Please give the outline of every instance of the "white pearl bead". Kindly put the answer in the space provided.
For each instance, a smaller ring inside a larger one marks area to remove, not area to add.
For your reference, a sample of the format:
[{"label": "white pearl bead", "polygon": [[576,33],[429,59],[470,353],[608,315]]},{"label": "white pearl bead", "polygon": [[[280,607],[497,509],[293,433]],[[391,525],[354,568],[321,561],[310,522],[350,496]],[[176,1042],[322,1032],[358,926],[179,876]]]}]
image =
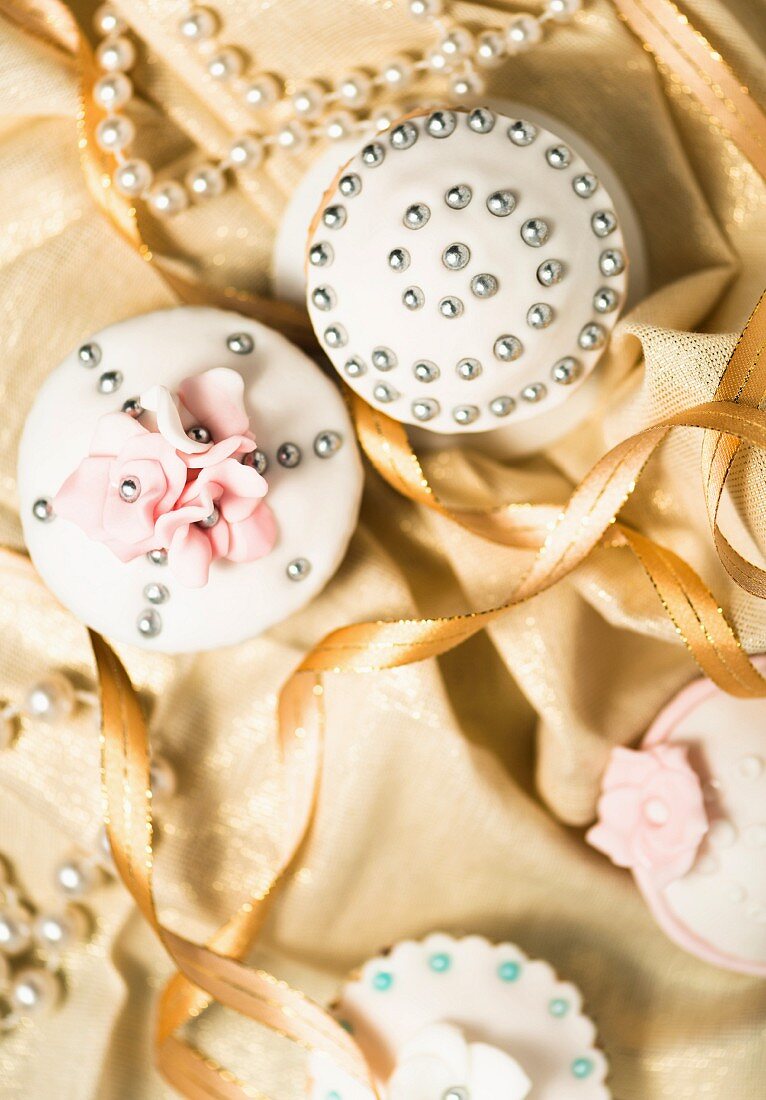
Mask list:
[{"label": "white pearl bead", "polygon": [[32,917],[28,907],[21,905],[14,905],[0,911],[0,953],[12,958],[28,950],[32,942]]},{"label": "white pearl bead", "polygon": [[150,165],[145,160],[138,158],[132,158],[117,167],[113,175],[114,183],[118,191],[129,197],[138,197],[149,188],[153,180],[153,172]]},{"label": "white pearl bead", "polygon": [[184,187],[176,181],[168,180],[155,184],[146,195],[146,199],[153,213],[162,217],[171,217],[183,211],[188,205],[188,196]]},{"label": "white pearl bead", "polygon": [[135,128],[133,122],[125,116],[115,114],[101,120],[96,129],[96,140],[100,147],[109,152],[123,151],[135,138]]},{"label": "white pearl bead", "polygon": [[158,805],[171,799],[175,793],[177,785],[175,771],[169,762],[165,757],[158,755],[152,758],[150,765],[150,784],[153,802]]},{"label": "white pearl bead", "polygon": [[393,106],[384,106],[373,112],[370,120],[377,131],[385,131],[391,127],[396,119],[400,117],[401,112],[396,110]]},{"label": "white pearl bead", "polygon": [[292,96],[292,105],[295,112],[300,118],[311,120],[321,114],[325,99],[325,90],[317,81],[308,81],[300,86]]},{"label": "white pearl bead", "polygon": [[207,65],[207,71],[212,78],[219,81],[226,81],[242,74],[244,67],[244,59],[241,53],[235,47],[224,47],[211,57]]},{"label": "white pearl bead", "polygon": [[72,857],[60,863],[55,872],[55,885],[63,894],[73,899],[81,898],[88,894],[98,883],[98,870],[86,860]]},{"label": "white pearl bead", "polygon": [[402,91],[411,85],[414,79],[416,70],[414,64],[409,58],[402,56],[396,56],[391,58],[382,65],[380,71],[381,76],[386,86],[393,91]]},{"label": "white pearl bead", "polygon": [[351,71],[338,81],[336,92],[341,103],[350,108],[355,109],[362,109],[368,104],[372,90],[372,82],[369,76],[359,71]]},{"label": "white pearl bead", "polygon": [[73,906],[62,912],[42,913],[35,918],[33,926],[34,939],[41,949],[52,952],[65,952],[86,937],[88,924],[84,911]]},{"label": "white pearl bead", "polygon": [[93,21],[94,28],[100,35],[105,36],[119,35],[124,33],[127,29],[127,25],[125,21],[118,13],[110,3],[104,3],[97,8],[94,14]]},{"label": "white pearl bead", "polygon": [[582,0],[548,0],[547,10],[553,19],[560,22],[566,22],[575,16],[582,8]]},{"label": "white pearl bead", "polygon": [[191,169],[185,178],[186,186],[195,199],[206,200],[219,196],[225,189],[226,184],[223,171],[216,165],[209,163],[203,163]]},{"label": "white pearl bead", "polygon": [[199,7],[193,9],[181,19],[178,25],[179,33],[185,38],[191,41],[198,42],[206,41],[215,35],[219,25],[217,17],[214,12],[207,8]]},{"label": "white pearl bead", "polygon": [[438,48],[434,48],[426,54],[425,60],[428,66],[433,72],[440,73],[448,72],[454,65],[453,59],[449,58]]},{"label": "white pearl bead", "polygon": [[476,50],[476,62],[485,67],[493,67],[500,63],[506,55],[506,46],[504,36],[498,31],[487,31],[480,34],[477,39]]},{"label": "white pearl bead", "polygon": [[231,165],[236,168],[255,168],[263,161],[264,149],[262,141],[255,135],[244,134],[235,140],[229,148],[228,159]]},{"label": "white pearl bead", "polygon": [[463,27],[456,27],[447,33],[440,41],[439,48],[444,55],[451,59],[465,58],[473,53],[475,46],[473,35]]},{"label": "white pearl bead", "polygon": [[[0,751],[7,749],[12,745],[15,739],[17,731],[17,723],[14,713],[0,712]],[[0,875],[0,884],[3,881],[1,873]]]},{"label": "white pearl bead", "polygon": [[129,77],[122,73],[115,73],[99,79],[95,84],[93,90],[93,98],[97,105],[106,110],[115,110],[119,109],[129,102],[133,93],[133,86]]},{"label": "white pearl bead", "polygon": [[270,74],[261,74],[248,85],[244,92],[244,102],[253,109],[262,109],[272,106],[280,97],[282,89],[280,82]]},{"label": "white pearl bead", "polygon": [[325,132],[328,138],[334,141],[341,140],[353,133],[356,123],[355,117],[348,111],[335,111],[326,118],[324,126]]},{"label": "white pearl bead", "polygon": [[541,41],[543,33],[538,20],[533,16],[527,13],[523,13],[516,16],[509,24],[506,37],[509,52],[516,53],[526,50]]},{"label": "white pearl bead", "polygon": [[101,68],[108,72],[121,72],[130,69],[135,63],[136,55],[134,46],[128,38],[121,36],[108,39],[100,44],[96,52],[96,59]]},{"label": "white pearl bead", "polygon": [[307,127],[300,120],[295,120],[286,124],[277,131],[276,138],[277,145],[281,148],[292,153],[297,153],[306,148],[309,142],[309,133]]},{"label": "white pearl bead", "polygon": [[486,87],[486,83],[482,77],[477,73],[471,72],[467,72],[453,76],[450,81],[450,91],[453,96],[460,100],[483,94]]},{"label": "white pearl bead", "polygon": [[28,717],[54,723],[70,717],[74,710],[76,701],[74,688],[70,680],[62,673],[54,672],[33,684],[26,693],[22,706],[23,713]]},{"label": "white pearl bead", "polygon": [[443,10],[443,0],[409,0],[409,12],[412,17],[419,20],[428,20],[436,18],[442,14]]},{"label": "white pearl bead", "polygon": [[56,976],[50,971],[41,967],[34,968],[30,967],[18,973],[12,982],[10,996],[13,1007],[21,1014],[27,1016],[38,1016],[46,1014],[54,1008],[61,994],[61,986]]}]

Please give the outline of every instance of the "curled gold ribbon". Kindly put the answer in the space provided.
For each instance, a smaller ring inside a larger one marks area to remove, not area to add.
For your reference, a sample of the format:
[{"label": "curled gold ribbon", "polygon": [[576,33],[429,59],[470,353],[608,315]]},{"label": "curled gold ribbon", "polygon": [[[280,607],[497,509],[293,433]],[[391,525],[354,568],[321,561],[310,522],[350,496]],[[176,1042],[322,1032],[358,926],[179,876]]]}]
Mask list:
[{"label": "curled gold ribbon", "polygon": [[[717,525],[719,499],[739,445],[766,446],[766,415],[760,412],[764,311],[761,304],[734,352],[714,401],[665,420],[619,445],[597,464],[562,509],[552,505],[514,505],[488,510],[445,507],[426,480],[402,427],[352,397],[355,422],[363,448],[380,473],[400,492],[486,538],[504,545],[537,550],[536,560],[507,603],[499,607],[452,618],[357,624],[334,632],[308,655],[280,695],[280,742],[294,810],[271,886],[248,901],[205,945],[196,944],[161,924],[156,911],[152,881],[152,821],[147,732],[135,691],[115,654],[98,635],[91,634],[102,702],[102,757],[109,837],[118,871],[179,969],[161,997],[157,1031],[157,1061],[168,1082],[190,1100],[267,1100],[263,1095],[179,1037],[179,1029],[214,999],[307,1049],[321,1050],[375,1092],[368,1066],[352,1039],[324,1010],[284,983],[241,962],[257,937],[279,877],[287,871],[312,818],[323,731],[322,674],[394,668],[448,651],[515,606],[570,574],[595,547],[628,547],[643,566],[676,629],[705,672],[725,690],[744,697],[764,696],[766,683],[744,653],[735,632],[706,586],[682,558],[616,519],[652,454],[674,427],[702,428],[708,507],[718,554],[735,580],[757,596],[766,593],[764,577],[726,542]],[[3,7],[56,19],[59,39],[76,53],[82,80],[79,138],[83,174],[96,203],[118,232],[158,271],[181,300],[236,308],[281,330],[301,346],[312,342],[303,311],[234,290],[217,291],[185,278],[145,243],[137,209],[111,186],[110,165],[93,140],[97,117],[90,94],[95,73],[92,55],[68,9],[57,0],[2,0]],[[618,11],[660,63],[674,72],[729,134],[761,174],[766,177],[766,117],[726,65],[669,0],[614,0]]]}]

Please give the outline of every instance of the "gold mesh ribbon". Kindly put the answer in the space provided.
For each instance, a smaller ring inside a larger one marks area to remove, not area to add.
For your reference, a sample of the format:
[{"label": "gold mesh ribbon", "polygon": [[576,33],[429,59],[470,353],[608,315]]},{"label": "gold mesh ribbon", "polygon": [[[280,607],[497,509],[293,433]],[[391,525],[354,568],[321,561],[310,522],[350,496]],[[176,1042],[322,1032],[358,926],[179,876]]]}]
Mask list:
[{"label": "gold mesh ribbon", "polygon": [[[597,547],[630,549],[643,566],[677,631],[707,675],[729,693],[743,697],[766,696],[766,682],[754,668],[719,605],[695,572],[680,558],[616,518],[654,452],[675,427],[704,429],[703,468],[709,513],[719,556],[738,584],[761,597],[766,591],[765,574],[737,553],[720,532],[717,521],[720,498],[735,454],[743,444],[766,447],[766,415],[757,408],[766,393],[766,308],[761,301],[737,345],[713,401],[668,418],[618,445],[598,462],[574,492],[567,506],[514,505],[488,510],[448,509],[429,486],[402,427],[354,398],[350,399],[361,444],[378,471],[399,491],[479,535],[504,545],[538,550],[533,565],[503,606],[449,618],[356,624],[333,632],[305,658],[280,695],[280,742],[292,810],[271,888],[250,899],[205,945],[196,944],[162,924],[156,912],[152,880],[152,820],[147,731],[135,691],[115,654],[99,636],[91,634],[102,700],[103,779],[110,841],[119,873],[179,969],[161,997],[157,1031],[158,1064],[171,1085],[191,1100],[236,1100],[265,1097],[179,1037],[180,1028],[214,999],[307,1049],[322,1051],[375,1092],[364,1058],[352,1039],[325,1011],[288,985],[242,963],[261,928],[276,883],[288,870],[311,821],[320,762],[324,718],[322,676],[326,672],[373,671],[413,663],[450,650],[523,601],[553,585],[573,571]],[[56,0],[1,1],[5,10],[22,12],[21,24],[49,34],[55,23],[57,42],[77,51],[82,80],[79,138],[83,170],[92,195],[113,226],[159,271],[181,300],[234,307],[281,330],[305,346],[309,332],[303,311],[230,289],[218,292],[189,280],[145,244],[138,210],[111,187],[109,163],[92,138],[98,117],[92,106],[93,58],[66,8]],[[669,0],[614,0],[618,11],[660,63],[677,76],[727,132],[762,175],[766,176],[766,117],[725,63]]]}]

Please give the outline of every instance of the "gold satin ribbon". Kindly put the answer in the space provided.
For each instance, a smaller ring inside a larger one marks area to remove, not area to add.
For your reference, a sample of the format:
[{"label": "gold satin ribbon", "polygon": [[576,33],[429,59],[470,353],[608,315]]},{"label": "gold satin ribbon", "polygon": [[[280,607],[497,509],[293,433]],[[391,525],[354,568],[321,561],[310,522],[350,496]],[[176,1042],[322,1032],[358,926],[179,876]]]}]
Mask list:
[{"label": "gold satin ribbon", "polygon": [[[705,429],[706,489],[716,545],[730,573],[743,572],[749,592],[761,583],[717,532],[717,503],[736,450],[742,443],[766,446],[766,415],[757,409],[763,386],[761,359],[764,311],[761,305],[741,339],[719,387],[718,400],[670,418],[624,442],[598,462],[565,506],[513,505],[490,510],[448,509],[428,485],[403,428],[353,397],[352,405],[362,447],[381,474],[399,491],[483,537],[510,546],[538,550],[536,559],[505,605],[453,618],[358,624],[333,632],[306,658],[281,692],[279,720],[285,779],[293,793],[293,813],[271,887],[252,898],[204,945],[195,944],[163,925],[156,914],[152,881],[152,821],[147,732],[135,691],[117,657],[98,635],[91,635],[102,701],[103,774],[110,841],[118,871],[179,969],[161,997],[157,1031],[157,1061],[168,1082],[190,1100],[266,1100],[263,1095],[178,1037],[178,1030],[214,999],[307,1049],[321,1050],[374,1091],[365,1059],[351,1038],[319,1007],[281,981],[242,964],[259,931],[276,883],[288,870],[312,818],[323,731],[322,673],[390,669],[448,651],[515,606],[567,576],[596,547],[629,547],[648,574],[674,626],[705,672],[726,690],[746,698],[766,695],[766,683],[749,661],[717,602],[691,568],[680,558],[615,518],[653,453],[673,427],[695,427]],[[97,119],[90,93],[95,73],[91,53],[66,7],[54,0],[26,4],[3,0],[4,7],[55,13],[60,39],[76,41],[82,80],[79,138],[83,173],[96,203],[123,237],[159,271],[181,300],[236,308],[277,328],[303,346],[311,342],[304,312],[282,303],[268,302],[235,290],[215,291],[186,278],[145,244],[137,209],[110,186],[110,164],[93,140]],[[668,0],[615,0],[618,11],[660,63],[671,69],[727,131],[760,173],[766,177],[766,118],[719,57]]]}]

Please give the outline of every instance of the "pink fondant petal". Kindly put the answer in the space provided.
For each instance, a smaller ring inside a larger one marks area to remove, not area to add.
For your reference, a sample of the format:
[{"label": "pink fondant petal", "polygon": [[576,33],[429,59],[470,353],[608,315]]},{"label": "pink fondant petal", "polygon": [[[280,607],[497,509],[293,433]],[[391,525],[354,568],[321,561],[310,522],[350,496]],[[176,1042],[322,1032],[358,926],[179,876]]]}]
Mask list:
[{"label": "pink fondant petal", "polygon": [[250,453],[255,447],[255,441],[248,435],[233,435],[215,444],[204,453],[184,456],[185,461],[190,469],[200,469],[217,464],[230,457]]},{"label": "pink fondant petal", "polygon": [[276,543],[277,531],[276,521],[270,508],[265,503],[261,503],[249,518],[239,523],[229,524],[230,544],[227,556],[231,561],[244,562],[256,560],[268,554]]},{"label": "pink fondant petal", "polygon": [[192,526],[177,530],[170,543],[168,554],[168,564],[173,574],[180,582],[188,587],[197,588],[203,587],[207,584],[212,556],[212,550],[209,540],[199,528]]},{"label": "pink fondant petal", "polygon": [[628,868],[633,865],[634,857],[631,847],[626,836],[601,823],[597,823],[589,829],[586,835],[586,841],[592,846],[607,856],[616,866]]},{"label": "pink fondant petal", "polygon": [[658,765],[651,753],[642,751],[632,750],[618,745],[612,750],[607,768],[604,774],[602,782],[604,788],[626,785],[631,786],[640,786],[658,771]]},{"label": "pink fondant petal", "polygon": [[199,375],[188,378],[182,382],[178,392],[185,406],[200,424],[208,429],[215,440],[220,440],[233,435],[241,435],[249,430],[249,421],[244,405],[244,380],[239,373],[228,368],[214,368]]},{"label": "pink fondant petal", "polygon": [[245,466],[233,459],[228,459],[217,466],[204,469],[200,473],[198,481],[199,487],[216,484],[221,490],[217,497],[217,503],[222,515],[230,522],[238,522],[250,516],[254,509],[254,502],[265,496],[268,490],[268,486],[264,478],[251,467]]},{"label": "pink fondant petal", "polygon": [[231,544],[230,528],[226,521],[220,519],[213,527],[206,530],[206,535],[210,541],[213,554],[213,559],[217,560],[228,556]]},{"label": "pink fondant petal", "polygon": [[180,507],[159,517],[155,525],[155,536],[158,546],[169,546],[178,531],[182,530],[206,519],[211,513],[213,506],[209,498],[196,498],[194,502]]},{"label": "pink fondant petal", "polygon": [[146,428],[136,419],[124,412],[107,414],[99,418],[90,446],[90,455],[95,456],[116,456],[129,440],[150,434]]},{"label": "pink fondant petal", "polygon": [[54,512],[59,516],[76,524],[92,539],[102,541],[105,537],[102,519],[105,499],[110,490],[109,479],[109,471],[112,459],[106,457],[88,457],[83,460],[78,467],[65,481],[54,498],[53,503]]}]

